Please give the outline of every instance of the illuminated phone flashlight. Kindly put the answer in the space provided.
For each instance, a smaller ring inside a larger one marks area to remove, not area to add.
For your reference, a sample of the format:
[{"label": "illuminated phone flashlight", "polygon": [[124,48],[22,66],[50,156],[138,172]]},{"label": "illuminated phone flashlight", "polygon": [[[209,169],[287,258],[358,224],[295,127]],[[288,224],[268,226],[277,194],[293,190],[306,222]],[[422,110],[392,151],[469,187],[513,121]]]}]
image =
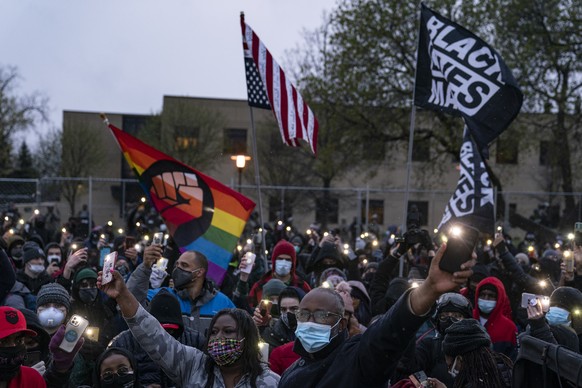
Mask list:
[{"label": "illuminated phone flashlight", "polygon": [[349,244],[345,243],[343,246],[344,249],[347,250],[349,249]]},{"label": "illuminated phone flashlight", "polygon": [[540,287],[545,288],[547,285],[547,281],[543,280],[540,280],[542,281],[538,281],[540,282],[538,283]]},{"label": "illuminated phone flashlight", "polygon": [[438,233],[438,229],[436,228],[433,229],[434,234]]},{"label": "illuminated phone flashlight", "polygon": [[279,226],[283,224],[283,223],[280,219],[277,223],[278,226],[279,224]]},{"label": "illuminated phone flashlight", "polygon": [[9,233],[12,234],[14,234],[14,229],[10,228],[12,229],[9,229]]},{"label": "illuminated phone flashlight", "polygon": [[377,245],[378,247],[378,241],[377,240],[373,240],[372,242],[372,246],[376,247]]},{"label": "illuminated phone flashlight", "polygon": [[390,237],[390,239],[395,239],[396,235],[395,237],[395,234],[391,234]]},{"label": "illuminated phone flashlight", "polygon": [[238,252],[242,251],[243,248],[242,245],[237,245],[237,251],[240,251]]},{"label": "illuminated phone flashlight", "polygon": [[9,221],[9,217],[7,216],[5,216],[4,219],[5,221]]},{"label": "illuminated phone flashlight", "polygon": [[529,245],[527,249],[528,251],[529,252],[533,252],[534,251],[534,247],[530,245],[530,247]]},{"label": "illuminated phone flashlight", "polygon": [[344,249],[343,252],[344,255],[348,255],[349,254],[349,250],[348,249]]},{"label": "illuminated phone flashlight", "polygon": [[571,255],[571,251],[567,250],[563,252],[563,254],[564,258],[569,258]]},{"label": "illuminated phone flashlight", "polygon": [[135,223],[136,227],[138,227],[138,229],[141,225],[141,224],[139,221]]},{"label": "illuminated phone flashlight", "polygon": [[570,240],[574,240],[575,238],[575,234],[573,233],[568,233],[567,238]]},{"label": "illuminated phone flashlight", "polygon": [[448,239],[446,235],[442,235],[441,237],[441,241],[444,243],[448,242]]},{"label": "illuminated phone flashlight", "polygon": [[92,336],[94,331],[93,330],[92,328],[87,328],[86,333],[86,335],[90,337],[91,336]]},{"label": "illuminated phone flashlight", "polygon": [[105,239],[105,234],[101,234],[100,237],[101,239]]},{"label": "illuminated phone flashlight", "polygon": [[580,315],[582,312],[580,309],[574,309],[573,314],[576,315]]},{"label": "illuminated phone flashlight", "polygon": [[141,251],[141,245],[138,243],[134,245],[134,249],[139,252]]},{"label": "illuminated phone flashlight", "polygon": [[498,232],[501,232],[502,230],[502,226],[498,226],[497,229]]},{"label": "illuminated phone flashlight", "polygon": [[324,281],[321,286],[321,287],[326,288],[331,288],[331,284],[327,281]]},{"label": "illuminated phone flashlight", "polygon": [[61,229],[62,233],[66,233],[67,231],[68,230],[64,227]]},{"label": "illuminated phone flashlight", "polygon": [[120,235],[124,233],[124,230],[121,228],[120,227],[117,231],[119,235],[120,233]]},{"label": "illuminated phone flashlight", "polygon": [[486,243],[489,247],[492,243],[492,240],[490,239],[489,238],[486,242]]},{"label": "illuminated phone flashlight", "polygon": [[307,235],[309,235],[313,232],[309,229],[307,229],[306,232]]},{"label": "illuminated phone flashlight", "polygon": [[76,245],[78,244],[72,244],[71,247],[72,250],[76,250],[78,246]]},{"label": "illuminated phone flashlight", "polygon": [[328,235],[329,233],[328,232],[324,232],[323,235],[324,237]]},{"label": "illuminated phone flashlight", "polygon": [[110,228],[113,224],[113,223],[111,220],[107,222],[107,224]]},{"label": "illuminated phone flashlight", "polygon": [[456,226],[452,226],[450,230],[450,234],[455,237],[460,237],[462,235],[462,231],[460,227]]},{"label": "illuminated phone flashlight", "polygon": [[24,220],[25,219],[20,219],[19,222],[19,224],[23,225],[25,223]]},{"label": "illuminated phone flashlight", "polygon": [[149,241],[150,239],[149,235],[144,235],[143,238],[145,241]]},{"label": "illuminated phone flashlight", "polygon": [[247,239],[246,242],[246,244],[251,244],[252,243],[252,239]]},{"label": "illuminated phone flashlight", "polygon": [[364,237],[368,237],[369,235],[368,231],[367,233],[366,231],[364,234]]},{"label": "illuminated phone flashlight", "polygon": [[34,212],[35,215],[37,215],[41,212],[37,209],[35,209]]},{"label": "illuminated phone flashlight", "polygon": [[145,203],[146,201],[146,197],[141,197],[141,199],[140,199],[142,203]]},{"label": "illuminated phone flashlight", "polygon": [[290,232],[291,231],[291,227],[289,226],[287,226],[286,229],[287,232]]},{"label": "illuminated phone flashlight", "polygon": [[268,250],[265,250],[264,253],[267,257],[269,253]]},{"label": "illuminated phone flashlight", "polygon": [[368,262],[368,260],[367,259],[363,259],[362,262],[365,266]]},{"label": "illuminated phone flashlight", "polygon": [[560,247],[560,245],[561,244],[557,243],[554,245],[555,249],[559,249]]},{"label": "illuminated phone flashlight", "polygon": [[362,233],[360,236],[361,239],[364,239],[365,237],[366,236]]},{"label": "illuminated phone flashlight", "polygon": [[413,281],[411,284],[411,288],[417,288],[419,287],[419,283],[417,281]]}]

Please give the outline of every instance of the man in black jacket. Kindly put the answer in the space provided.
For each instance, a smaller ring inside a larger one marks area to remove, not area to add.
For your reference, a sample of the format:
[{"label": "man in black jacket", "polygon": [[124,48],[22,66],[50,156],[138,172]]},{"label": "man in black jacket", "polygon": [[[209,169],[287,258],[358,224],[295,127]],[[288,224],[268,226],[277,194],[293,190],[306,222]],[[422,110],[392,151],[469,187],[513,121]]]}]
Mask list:
[{"label": "man in black jacket", "polygon": [[298,323],[294,351],[301,356],[281,377],[279,387],[355,387],[385,387],[396,365],[408,343],[413,339],[417,330],[428,317],[435,302],[443,293],[450,291],[465,283],[472,272],[473,260],[463,263],[462,271],[452,274],[440,270],[439,263],[446,248],[443,243],[432,262],[427,279],[422,285],[404,294],[389,311],[368,328],[365,333],[348,339],[346,320],[343,315],[343,301],[336,292],[322,288],[314,289],[302,299],[297,316]]}]

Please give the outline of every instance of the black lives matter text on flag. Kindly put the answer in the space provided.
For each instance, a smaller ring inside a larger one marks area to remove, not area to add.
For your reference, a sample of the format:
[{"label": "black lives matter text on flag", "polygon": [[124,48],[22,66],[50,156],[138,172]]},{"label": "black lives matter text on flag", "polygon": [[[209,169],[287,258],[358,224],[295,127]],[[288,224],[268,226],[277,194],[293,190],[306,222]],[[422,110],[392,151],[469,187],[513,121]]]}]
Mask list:
[{"label": "black lives matter text on flag", "polygon": [[456,189],[448,203],[445,209],[444,215],[438,228],[439,230],[451,220],[461,220],[475,227],[484,233],[492,234],[494,227],[494,203],[493,188],[483,160],[475,145],[467,128],[465,128],[464,137],[460,152],[460,177]]},{"label": "black lives matter text on flag", "polygon": [[484,148],[504,131],[518,114],[522,104],[523,96],[510,70],[496,51],[471,32],[431,10],[422,4],[421,23],[419,40],[415,86],[415,105],[425,108],[442,111],[452,115],[462,116],[480,150]]}]

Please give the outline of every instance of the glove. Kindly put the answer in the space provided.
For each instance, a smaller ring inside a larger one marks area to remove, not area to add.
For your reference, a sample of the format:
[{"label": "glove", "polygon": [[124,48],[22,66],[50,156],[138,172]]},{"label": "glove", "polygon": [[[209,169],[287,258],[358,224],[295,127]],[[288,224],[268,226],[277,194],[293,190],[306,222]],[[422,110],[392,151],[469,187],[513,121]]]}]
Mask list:
[{"label": "glove", "polygon": [[157,268],[156,264],[155,263],[152,267],[152,271],[150,277],[150,283],[153,289],[161,287],[162,284],[164,280],[168,275],[166,271],[165,270],[161,268]]},{"label": "glove", "polygon": [[64,338],[65,332],[65,327],[63,324],[53,336],[49,344],[49,349],[52,355],[53,362],[54,368],[58,371],[67,371],[72,367],[74,359],[79,351],[83,345],[84,341],[84,337],[81,337],[73,349],[70,353],[63,350],[59,347]]},{"label": "glove", "polygon": [[46,371],[46,367],[44,361],[41,361],[31,366],[31,368],[35,369],[43,377]]}]

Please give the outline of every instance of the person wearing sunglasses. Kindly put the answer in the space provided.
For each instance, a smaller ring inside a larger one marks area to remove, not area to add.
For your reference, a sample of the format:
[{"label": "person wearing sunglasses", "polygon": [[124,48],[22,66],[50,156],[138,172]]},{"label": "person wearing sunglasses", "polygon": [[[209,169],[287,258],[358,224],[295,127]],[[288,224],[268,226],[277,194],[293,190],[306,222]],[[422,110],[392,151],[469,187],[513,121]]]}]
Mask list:
[{"label": "person wearing sunglasses", "polygon": [[119,388],[135,388],[140,387],[139,382],[138,370],[136,367],[136,363],[132,355],[126,350],[122,348],[112,347],[105,350],[98,359],[96,366],[96,378],[95,387],[100,388],[112,387]]},{"label": "person wearing sunglasses", "polygon": [[429,317],[433,305],[442,294],[453,290],[464,284],[471,275],[474,262],[470,256],[462,266],[462,270],[452,274],[439,269],[439,264],[447,245],[443,244],[432,261],[427,278],[419,287],[407,291],[398,300],[394,306],[368,328],[363,334],[348,338],[347,321],[344,315],[344,302],[339,294],[330,289],[317,288],[309,292],[301,301],[296,316],[298,323],[293,351],[302,357],[283,373],[279,384],[280,388],[327,386],[332,387],[381,387],[387,385],[405,348],[415,337],[415,333]]}]

